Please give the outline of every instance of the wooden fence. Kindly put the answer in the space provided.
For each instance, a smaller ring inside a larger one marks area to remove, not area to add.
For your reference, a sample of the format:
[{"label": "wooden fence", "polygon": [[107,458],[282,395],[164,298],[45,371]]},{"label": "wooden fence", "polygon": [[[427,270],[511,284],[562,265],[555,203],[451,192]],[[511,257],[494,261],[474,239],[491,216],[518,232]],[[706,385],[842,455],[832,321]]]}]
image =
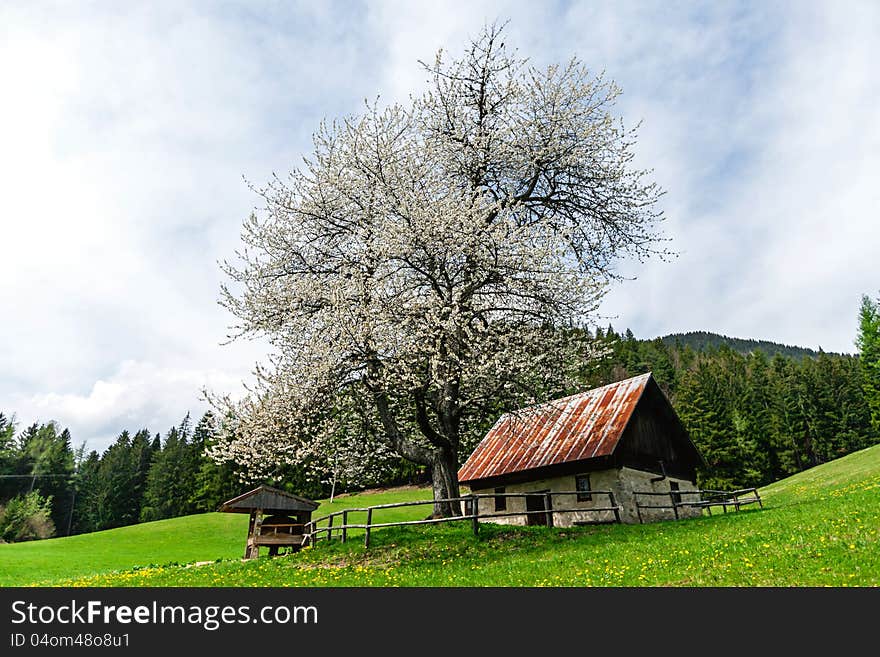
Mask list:
[{"label": "wooden fence", "polygon": [[[608,506],[598,507],[554,508],[551,501],[554,496],[585,494],[583,491],[539,492],[474,494],[455,498],[394,503],[341,510],[313,520],[305,525],[304,530],[303,545],[316,545],[323,534],[326,540],[332,540],[334,532],[344,543],[349,537],[349,529],[364,529],[364,545],[369,548],[371,531],[378,528],[434,524],[449,522],[470,521],[475,535],[479,532],[479,520],[515,516],[546,515],[546,525],[553,526],[553,515],[561,513],[582,513],[587,514],[613,512],[615,521],[619,524],[621,507],[616,504],[613,492],[592,490],[589,495],[608,496]],[[458,516],[391,522],[373,522],[373,512],[395,508],[432,505],[436,503],[452,503],[464,506],[464,513]],[[543,498],[543,508],[538,510],[480,513],[479,506],[479,499],[494,499],[499,497],[510,498]],[[366,522],[354,523],[349,522],[349,515],[358,513],[366,513]],[[338,517],[341,522],[335,522]]]},{"label": "wooden fence", "polygon": [[[694,508],[705,509],[710,516],[712,507],[722,507],[726,514],[729,506],[737,511],[743,506],[756,503],[763,509],[763,504],[759,494],[757,488],[746,488],[732,491],[724,491],[704,489],[692,490],[673,490],[660,492],[648,491],[633,491],[634,495],[639,522],[643,522],[641,510],[646,509],[671,509],[676,520],[680,517],[679,508]],[[669,498],[669,504],[644,504],[639,501],[639,496],[660,496]]]}]

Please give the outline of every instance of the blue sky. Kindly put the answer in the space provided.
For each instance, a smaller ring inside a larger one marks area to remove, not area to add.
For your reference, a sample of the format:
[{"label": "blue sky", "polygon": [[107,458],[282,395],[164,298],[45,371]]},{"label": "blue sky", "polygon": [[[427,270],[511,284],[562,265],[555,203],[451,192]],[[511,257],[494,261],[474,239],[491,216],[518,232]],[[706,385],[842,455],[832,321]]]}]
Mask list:
[{"label": "blue sky", "polygon": [[540,66],[577,56],[624,88],[618,111],[629,125],[642,121],[636,159],[664,187],[665,230],[679,256],[669,262],[621,263],[621,270],[635,279],[615,286],[601,308],[603,319],[646,338],[676,331],[703,330],[852,352],[859,295],[879,291],[880,83],[873,67],[880,58],[880,5],[874,2],[828,3],[509,2],[59,3],[13,1],[0,4],[0,77],[5,83],[0,108],[0,299],[0,410],[24,423],[54,419],[100,450],[123,428],[165,431],[187,412],[202,413],[201,387],[235,392],[265,352],[260,342],[221,346],[231,319],[216,303],[222,276],[216,262],[234,255],[240,224],[257,201],[242,177],[258,184],[299,164],[319,120],[358,112],[365,98],[403,102],[425,82],[416,60],[430,58],[440,46],[457,53],[486,21],[509,19],[507,42]]}]

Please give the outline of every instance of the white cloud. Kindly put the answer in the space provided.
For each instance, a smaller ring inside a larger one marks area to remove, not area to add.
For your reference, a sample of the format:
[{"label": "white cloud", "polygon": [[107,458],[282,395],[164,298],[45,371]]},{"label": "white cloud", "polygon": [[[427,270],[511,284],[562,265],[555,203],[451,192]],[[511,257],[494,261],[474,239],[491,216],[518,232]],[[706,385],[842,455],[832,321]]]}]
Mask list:
[{"label": "white cloud", "polygon": [[[664,38],[670,26],[657,21],[660,49],[642,48],[647,70],[661,70],[658,61],[669,64],[671,86],[666,92],[648,96],[635,89],[646,123],[640,148],[642,162],[651,162],[668,193],[665,201],[674,248],[682,254],[670,265],[656,263],[627,269],[640,277],[613,290],[604,307],[619,326],[630,325],[640,336],[701,329],[841,351],[852,351],[859,296],[876,288],[876,246],[880,241],[880,227],[877,223],[880,125],[875,109],[880,103],[880,89],[870,67],[880,56],[880,12],[875,4],[852,4],[851,12],[820,4],[798,3],[743,16],[705,28],[708,39],[696,38],[699,48],[687,44],[689,29],[675,30],[681,48]],[[684,54],[694,59],[690,64],[679,59]]]},{"label": "white cloud", "polygon": [[76,442],[86,441],[90,447],[100,448],[110,443],[122,429],[137,430],[144,428],[164,433],[182,419],[186,412],[191,412],[195,421],[210,407],[201,398],[201,391],[206,388],[217,390],[236,390],[241,380],[227,372],[218,370],[175,368],[162,368],[151,363],[124,361],[112,376],[96,381],[87,393],[48,393],[14,398],[20,420],[28,422],[47,422],[56,419],[70,428]]},{"label": "white cloud", "polygon": [[[363,71],[363,42],[354,38],[340,44],[335,38],[350,27],[320,7],[286,5],[283,17],[248,16],[246,9],[220,16],[175,3],[146,5],[42,7],[28,4],[0,6],[0,74],[9,102],[0,103],[0,181],[0,234],[3,256],[0,260],[0,305],[10,319],[0,329],[0,407],[30,421],[16,401],[31,393],[42,393],[44,402],[80,397],[98,381],[114,375],[125,360],[135,360],[168,370],[221,368],[243,379],[264,349],[249,342],[221,348],[231,318],[216,305],[222,278],[216,261],[234,254],[241,222],[256,201],[241,176],[262,182],[275,170],[283,172],[296,162],[322,112],[348,111],[357,102],[355,78],[368,86],[371,76]],[[65,423],[67,406],[50,415]],[[310,39],[296,30],[314,29]],[[191,401],[180,399],[180,410]]]}]

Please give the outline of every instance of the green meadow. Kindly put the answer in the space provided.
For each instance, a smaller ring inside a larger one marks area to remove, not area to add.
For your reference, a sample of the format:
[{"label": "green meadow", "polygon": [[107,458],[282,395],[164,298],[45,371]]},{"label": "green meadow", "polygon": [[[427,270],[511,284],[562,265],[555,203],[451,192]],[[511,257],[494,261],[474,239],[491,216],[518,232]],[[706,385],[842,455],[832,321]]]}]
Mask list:
[{"label": "green meadow", "polygon": [[[91,576],[143,566],[177,564],[188,564],[221,559],[237,559],[243,555],[248,519],[245,514],[208,513],[152,522],[76,536],[10,544],[0,544],[0,586],[21,586],[39,583],[51,585],[59,580]],[[361,495],[342,495],[331,504],[323,500],[315,517],[346,508],[432,498],[430,489],[401,488]],[[430,506],[386,511],[381,517],[389,522],[422,517],[429,512]]]},{"label": "green meadow", "polygon": [[[643,525],[608,525],[567,529],[481,525],[479,536],[473,536],[468,523],[375,530],[369,550],[359,541],[320,543],[295,555],[241,562],[247,517],[230,514],[205,514],[68,538],[0,546],[0,585],[84,586],[880,586],[880,446],[871,447],[762,488],[765,510],[750,507],[740,512]],[[317,514],[348,508],[430,497],[430,490],[411,488],[341,497],[332,504],[323,503]],[[374,523],[423,517],[429,506],[376,512]]]}]

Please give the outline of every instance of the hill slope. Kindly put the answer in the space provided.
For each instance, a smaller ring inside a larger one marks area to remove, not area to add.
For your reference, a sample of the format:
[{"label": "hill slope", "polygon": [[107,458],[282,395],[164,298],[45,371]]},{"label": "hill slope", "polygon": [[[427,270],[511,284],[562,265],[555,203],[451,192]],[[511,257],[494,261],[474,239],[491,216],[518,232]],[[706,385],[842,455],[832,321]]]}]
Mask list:
[{"label": "hill slope", "polygon": [[756,351],[762,351],[769,357],[779,354],[783,356],[797,358],[809,357],[814,358],[818,356],[820,352],[810,348],[789,345],[763,340],[736,338],[704,331],[693,331],[684,333],[669,334],[660,338],[666,345],[672,347],[678,344],[682,347],[688,346],[695,351],[703,351],[725,345],[737,352],[744,355]]},{"label": "hill slope", "polygon": [[240,514],[226,514],[212,513],[152,522],[93,533],[53,539],[0,545],[0,586],[27,585],[38,581],[53,580],[130,568],[136,565],[179,563],[239,557],[243,551],[243,538],[247,531],[247,517]]},{"label": "hill slope", "polygon": [[[441,586],[583,586],[587,585],[668,586],[880,586],[880,563],[877,559],[880,522],[880,446],[875,446],[780,481],[764,489],[765,509],[648,525],[586,527],[567,530],[537,527],[513,528],[483,525],[479,537],[472,536],[466,523],[376,531],[372,548],[365,550],[360,542],[323,544],[294,556],[243,562],[236,558],[198,567],[158,566],[60,580],[35,561],[30,581],[49,580],[56,585],[165,586]],[[380,497],[363,495],[341,500],[346,507],[380,502]],[[384,493],[399,499],[430,494],[425,490]],[[242,530],[224,549],[237,553],[241,550]],[[106,538],[95,533],[93,549],[98,550]],[[0,551],[0,563],[6,564],[4,551]],[[0,547],[27,548],[35,544]]]},{"label": "hill slope", "polygon": [[[248,520],[246,514],[208,513],[141,524],[75,536],[11,544],[0,544],[0,586],[18,586],[69,578],[94,575],[141,566],[177,564],[240,558],[243,552]],[[322,502],[318,514],[324,514],[345,508],[415,499],[429,499],[432,493],[426,489],[401,488],[385,492],[337,497],[333,504]],[[390,520],[411,519],[427,514],[424,508],[401,510],[388,516]]]}]

